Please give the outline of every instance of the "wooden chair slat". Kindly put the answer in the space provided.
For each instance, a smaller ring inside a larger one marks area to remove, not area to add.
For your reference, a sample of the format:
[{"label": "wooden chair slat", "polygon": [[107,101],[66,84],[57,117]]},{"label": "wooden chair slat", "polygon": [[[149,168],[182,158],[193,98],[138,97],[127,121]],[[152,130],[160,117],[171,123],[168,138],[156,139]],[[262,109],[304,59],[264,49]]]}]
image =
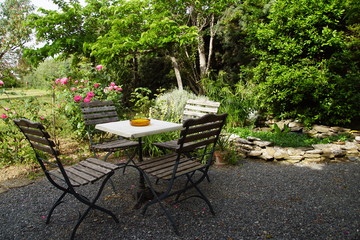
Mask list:
[{"label": "wooden chair slat", "polygon": [[118,119],[117,117],[113,117],[111,118],[105,118],[90,120],[88,120],[84,123],[87,125],[93,125],[105,123],[111,122],[115,122],[119,120]]},{"label": "wooden chair slat", "polygon": [[82,165],[81,162],[80,163],[73,166],[73,168],[78,170],[79,171],[87,173],[90,175],[95,176],[93,177],[99,178],[103,176],[103,173],[102,173],[98,171],[96,171],[92,169]]},{"label": "wooden chair slat", "polygon": [[95,113],[100,112],[111,112],[115,111],[116,113],[116,107],[114,106],[104,106],[100,107],[86,107],[82,108],[82,113],[87,114]]},{"label": "wooden chair slat", "polygon": [[83,108],[86,107],[96,107],[100,106],[113,105],[113,101],[109,100],[111,101],[92,101],[88,103],[83,102],[79,105]]},{"label": "wooden chair slat", "polygon": [[46,132],[40,131],[42,130],[35,129],[24,127],[20,127],[21,130],[25,133],[38,136],[42,137],[46,137],[48,138],[50,137],[48,133]]},{"label": "wooden chair slat", "polygon": [[[204,131],[212,129],[221,127],[222,122],[213,122],[215,123],[208,124],[204,124],[195,126],[188,129],[186,131],[186,134],[193,134],[195,133]],[[183,136],[185,133],[184,129],[183,131],[180,132],[180,136]]]},{"label": "wooden chair slat", "polygon": [[118,118],[117,113],[115,112],[101,112],[99,113],[85,114],[83,115],[85,120],[88,120],[100,118]]},{"label": "wooden chair slat", "polygon": [[90,162],[94,164],[102,167],[105,168],[112,170],[118,169],[120,167],[111,163],[99,160],[95,158],[89,158],[85,160],[88,162]]},{"label": "wooden chair slat", "polygon": [[56,156],[59,155],[59,151],[50,147],[51,146],[43,145],[42,145],[35,143],[32,142],[31,144],[33,147],[34,148],[38,150],[43,151],[50,154],[55,154]]},{"label": "wooden chair slat", "polygon": [[220,105],[220,102],[216,102],[208,100],[194,99],[189,99],[188,101],[187,99],[187,104],[192,104],[201,105],[208,106],[217,107],[217,109]]},{"label": "wooden chair slat", "polygon": [[177,148],[176,151],[178,153],[182,153],[191,152],[197,149],[198,148],[202,147],[215,143],[216,139],[217,138],[211,138],[202,141],[196,142],[191,142],[181,148]]},{"label": "wooden chair slat", "polygon": [[181,143],[186,143],[193,142],[208,138],[212,137],[218,133],[219,133],[219,131],[218,129],[214,129],[214,130],[203,132],[198,133],[196,134],[184,136],[185,137],[180,138],[178,142]]},{"label": "wooden chair slat", "polygon": [[107,173],[111,172],[111,170],[107,168],[105,168],[101,166],[94,164],[88,161],[82,161],[81,164],[82,165],[87,167],[95,171],[97,171],[103,174],[107,174]]},{"label": "wooden chair slat", "polygon": [[95,177],[87,173],[80,171],[72,166],[70,167],[65,168],[66,173],[69,175],[69,172],[75,176],[78,176],[76,177],[86,180],[83,182],[93,182],[98,179],[96,178],[98,177]]},{"label": "wooden chair slat", "polygon": [[218,109],[216,108],[212,108],[204,106],[192,105],[186,105],[185,108],[186,111],[193,112],[201,112],[206,114],[207,113],[217,113]]},{"label": "wooden chair slat", "polygon": [[26,136],[27,136],[29,140],[39,143],[53,147],[55,147],[55,143],[51,140],[45,138],[37,137],[33,135],[26,134]]}]

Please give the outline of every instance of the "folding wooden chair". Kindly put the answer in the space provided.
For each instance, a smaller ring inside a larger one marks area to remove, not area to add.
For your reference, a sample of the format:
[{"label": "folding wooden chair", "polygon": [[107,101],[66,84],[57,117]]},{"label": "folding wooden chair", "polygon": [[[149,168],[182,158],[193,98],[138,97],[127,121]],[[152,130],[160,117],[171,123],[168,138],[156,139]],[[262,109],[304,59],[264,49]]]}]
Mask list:
[{"label": "folding wooden chair", "polygon": [[[212,101],[198,99],[200,100],[193,99],[189,99],[186,104],[184,109],[182,122],[186,120],[192,118],[198,118],[203,116],[207,114],[216,114],[221,103]],[[177,141],[177,139],[173,140],[172,140],[164,142],[154,143],[154,145],[162,149],[166,149],[168,150],[175,151],[178,146]]]},{"label": "folding wooden chair", "polygon": [[[68,194],[72,195],[78,200],[88,206],[82,215],[80,215],[71,235],[71,239],[74,239],[77,229],[83,220],[87,215],[91,209],[99,210],[111,216],[117,224],[118,223],[118,219],[111,211],[97,205],[96,202],[100,196],[107,182],[114,173],[114,170],[120,168],[120,166],[93,158],[86,159],[72,166],[64,167],[59,158],[60,153],[57,149],[55,144],[50,138],[50,136],[41,123],[32,122],[26,119],[14,120],[14,121],[30,143],[36,155],[38,161],[48,180],[57,188],[62,191],[61,196],[54,203],[49,212],[46,221],[47,225],[50,221],[51,216],[55,208],[63,202],[63,198]],[[101,180],[102,178],[102,182],[99,189],[92,200],[78,192],[78,187]]]},{"label": "folding wooden chair", "polygon": [[[179,234],[173,218],[163,205],[162,201],[172,196],[176,196],[175,201],[178,202],[193,197],[197,197],[205,201],[209,208],[212,214],[215,214],[210,202],[201,190],[198,185],[206,178],[208,170],[212,162],[214,149],[222,128],[224,126],[227,114],[217,115],[213,114],[209,114],[197,119],[188,119],[183,124],[183,130],[181,130],[180,137],[178,141],[178,147],[176,153],[170,154],[141,162],[137,164],[138,168],[143,172],[144,177],[150,188],[154,198],[145,205],[143,209],[143,215],[149,206],[153,204],[158,203],[173,226],[176,233]],[[157,193],[150,181],[149,175],[159,179],[168,180],[166,191],[162,193]],[[185,183],[181,189],[173,189],[174,183],[181,178],[186,178]],[[197,194],[184,197],[183,199],[179,200],[179,197],[193,187],[197,192]],[[183,154],[187,152],[195,152],[190,157]],[[205,163],[200,162],[201,159],[206,159]],[[195,150],[200,148],[200,150]]]},{"label": "folding wooden chair", "polygon": [[135,148],[139,146],[139,143],[136,141],[131,141],[123,138],[119,136],[112,138],[108,138],[97,141],[94,138],[98,133],[103,134],[98,131],[93,127],[97,124],[119,121],[118,115],[115,107],[112,101],[95,101],[87,103],[84,102],[80,105],[87,130],[91,148],[96,158],[98,152],[107,152],[103,160],[106,161],[109,156],[113,153],[120,150],[124,150],[128,157],[130,162],[134,156],[136,152],[135,150],[133,154],[130,154],[128,150],[131,148]]}]

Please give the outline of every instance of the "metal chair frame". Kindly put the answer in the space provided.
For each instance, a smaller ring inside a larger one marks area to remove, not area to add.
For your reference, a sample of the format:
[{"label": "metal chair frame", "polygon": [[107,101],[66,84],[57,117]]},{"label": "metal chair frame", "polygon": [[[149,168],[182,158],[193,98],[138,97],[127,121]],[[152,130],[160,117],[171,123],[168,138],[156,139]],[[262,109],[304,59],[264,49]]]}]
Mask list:
[{"label": "metal chair frame", "polygon": [[[148,160],[138,163],[137,166],[143,173],[146,182],[149,186],[154,196],[153,200],[149,201],[144,205],[142,213],[144,214],[150,205],[158,203],[171,223],[176,233],[179,234],[177,227],[171,215],[162,203],[163,200],[176,195],[175,201],[178,202],[194,197],[201,198],[208,206],[213,216],[215,213],[209,200],[201,190],[198,185],[206,178],[208,170],[212,162],[214,149],[227,116],[227,114],[217,115],[213,114],[209,114],[197,119],[188,119],[183,124],[183,130],[181,130],[180,137],[178,141],[178,147],[174,153]],[[158,179],[168,180],[166,191],[162,193],[156,192],[149,176],[152,176]],[[186,181],[182,189],[173,190],[174,182],[181,177],[185,177]],[[179,199],[185,192],[193,188],[196,190],[196,194]],[[190,152],[200,148],[203,151],[196,151],[198,154],[190,156],[184,154]],[[199,162],[199,159],[207,159],[205,164]],[[201,175],[195,179],[195,173],[200,173]]]},{"label": "metal chair frame", "polygon": [[[14,121],[29,142],[35,153],[37,159],[46,177],[50,183],[62,192],[61,196],[58,198],[50,209],[46,219],[46,224],[49,224],[52,214],[56,207],[63,203],[63,199],[67,194],[71,194],[82,203],[88,206],[86,210],[81,214],[71,234],[71,239],[74,239],[77,230],[79,226],[91,209],[102,211],[112,217],[116,223],[119,223],[118,218],[109,210],[99,206],[96,203],[104,189],[107,182],[114,173],[115,170],[120,168],[120,166],[93,158],[89,158],[69,167],[64,167],[59,157],[60,153],[55,144],[50,138],[50,136],[41,123],[30,121],[26,119],[14,120]],[[99,189],[92,200],[77,191],[77,188],[88,184],[96,182],[103,179]]]}]

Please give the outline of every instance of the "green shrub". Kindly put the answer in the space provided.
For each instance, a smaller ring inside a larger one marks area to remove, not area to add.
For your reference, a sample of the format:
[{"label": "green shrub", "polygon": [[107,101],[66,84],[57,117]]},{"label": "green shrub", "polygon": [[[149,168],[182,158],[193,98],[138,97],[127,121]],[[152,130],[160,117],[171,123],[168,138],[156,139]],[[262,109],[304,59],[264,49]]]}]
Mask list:
[{"label": "green shrub", "polygon": [[194,94],[185,90],[174,89],[164,93],[160,94],[156,99],[154,105],[151,110],[151,117],[162,120],[174,122],[181,122],[184,109],[187,100],[190,99],[207,98],[203,96],[197,96]]}]

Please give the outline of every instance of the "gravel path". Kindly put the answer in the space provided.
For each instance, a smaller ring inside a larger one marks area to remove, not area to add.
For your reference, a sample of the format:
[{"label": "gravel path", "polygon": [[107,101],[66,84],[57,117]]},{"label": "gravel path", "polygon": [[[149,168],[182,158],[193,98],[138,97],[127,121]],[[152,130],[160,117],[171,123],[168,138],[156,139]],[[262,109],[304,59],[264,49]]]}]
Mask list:
[{"label": "gravel path", "polygon": [[[159,207],[155,205],[151,206],[144,217],[139,210],[132,210],[134,202],[132,195],[139,177],[133,172],[129,171],[124,175],[119,171],[113,179],[118,190],[118,194],[113,194],[111,188],[107,188],[98,203],[112,210],[120,218],[120,224],[115,223],[110,217],[96,211],[92,212],[78,228],[76,239],[179,239],[281,239],[349,239],[353,240],[360,239],[360,161],[340,163],[305,165],[290,165],[252,161],[244,161],[238,166],[217,168],[213,167],[210,172],[211,183],[204,181],[201,186],[211,201],[216,212],[215,216],[211,215],[203,202],[197,199],[190,199],[174,206],[169,203],[165,204],[171,211],[178,225],[181,236],[175,235],[168,221]],[[42,239],[68,239],[78,216],[78,209],[84,210],[84,206],[80,205],[71,197],[66,198],[66,202],[56,209],[49,225],[45,224],[44,216],[60,192],[52,187],[46,180],[42,179],[28,186],[12,189],[0,195],[0,239]],[[87,186],[83,190],[90,192],[97,186]]]}]

